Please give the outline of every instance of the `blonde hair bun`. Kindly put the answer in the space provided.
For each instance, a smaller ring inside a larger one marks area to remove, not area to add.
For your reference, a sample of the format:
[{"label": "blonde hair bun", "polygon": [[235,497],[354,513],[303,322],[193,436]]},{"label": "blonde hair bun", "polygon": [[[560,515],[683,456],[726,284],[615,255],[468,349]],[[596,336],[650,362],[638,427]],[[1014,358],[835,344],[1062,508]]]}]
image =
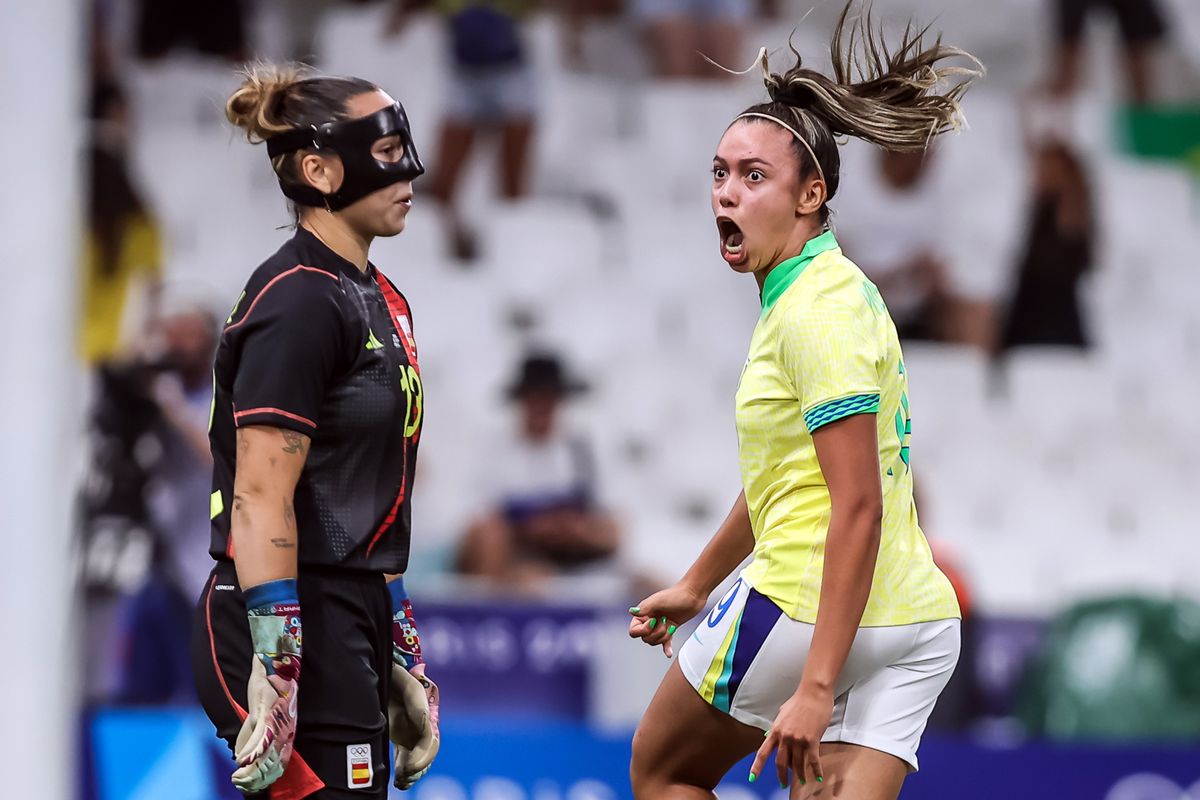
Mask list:
[{"label": "blonde hair bun", "polygon": [[276,134],[292,128],[284,119],[281,106],[289,91],[311,75],[311,69],[304,65],[295,63],[281,64],[258,62],[246,66],[240,73],[243,81],[227,100],[225,111],[229,122],[245,131],[248,140],[253,143],[262,142]]}]

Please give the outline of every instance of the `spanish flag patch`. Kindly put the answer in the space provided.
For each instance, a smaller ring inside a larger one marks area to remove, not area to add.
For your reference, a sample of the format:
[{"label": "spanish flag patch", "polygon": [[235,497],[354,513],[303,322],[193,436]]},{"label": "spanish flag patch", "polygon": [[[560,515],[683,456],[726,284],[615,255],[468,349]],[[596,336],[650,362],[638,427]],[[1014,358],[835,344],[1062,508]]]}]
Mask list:
[{"label": "spanish flag patch", "polygon": [[373,783],[373,761],[370,743],[362,744],[348,745],[346,749],[347,771],[347,786],[351,789],[370,788]]}]

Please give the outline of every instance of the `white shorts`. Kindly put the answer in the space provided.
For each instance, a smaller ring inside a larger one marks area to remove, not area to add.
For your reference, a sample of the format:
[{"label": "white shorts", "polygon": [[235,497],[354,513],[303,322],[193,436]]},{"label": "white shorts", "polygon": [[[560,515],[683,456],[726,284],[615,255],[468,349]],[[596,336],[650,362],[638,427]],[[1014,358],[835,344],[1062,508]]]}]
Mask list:
[{"label": "white shorts", "polygon": [[[935,702],[952,675],[960,650],[960,623],[957,618],[899,626],[859,628],[838,682],[832,719],[821,741],[857,744],[891,754],[906,762],[912,772],[918,769],[917,748]],[[742,577],[712,609],[678,654],[683,675],[708,703],[746,724],[768,731],[780,708],[799,686],[815,626],[790,619],[769,599],[755,590]]]}]

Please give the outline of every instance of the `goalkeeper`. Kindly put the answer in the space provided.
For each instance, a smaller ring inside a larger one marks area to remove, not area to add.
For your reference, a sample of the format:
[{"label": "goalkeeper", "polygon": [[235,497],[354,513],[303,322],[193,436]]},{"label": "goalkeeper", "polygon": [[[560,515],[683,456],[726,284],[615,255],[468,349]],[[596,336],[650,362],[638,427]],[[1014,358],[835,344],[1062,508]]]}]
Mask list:
[{"label": "goalkeeper", "polygon": [[284,194],[293,201],[297,217],[296,234],[251,274],[222,332],[214,366],[214,397],[210,433],[214,464],[211,555],[217,562],[198,605],[192,654],[200,700],[237,762],[231,767],[233,785],[255,800],[386,800],[390,755],[395,757],[394,785],[406,790],[426,772],[438,750],[438,693],[426,675],[418,636],[402,576],[409,558],[411,486],[423,416],[423,392],[409,305],[397,288],[367,260],[371,240],[402,232],[413,194],[412,181],[423,172],[402,106],[380,89],[362,79],[317,77],[294,67],[253,66],[227,104],[227,117],[254,141],[264,141]]}]

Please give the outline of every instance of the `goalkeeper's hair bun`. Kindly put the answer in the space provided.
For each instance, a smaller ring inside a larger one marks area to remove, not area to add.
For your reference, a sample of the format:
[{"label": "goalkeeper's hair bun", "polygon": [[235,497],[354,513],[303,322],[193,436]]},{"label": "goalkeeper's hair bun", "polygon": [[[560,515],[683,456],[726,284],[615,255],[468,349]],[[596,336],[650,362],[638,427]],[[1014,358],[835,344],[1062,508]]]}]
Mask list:
[{"label": "goalkeeper's hair bun", "polygon": [[[347,119],[347,104],[354,97],[380,90],[376,84],[356,77],[334,77],[317,75],[306,65],[295,63],[275,64],[267,62],[254,62],[241,71],[242,83],[227,100],[225,110],[228,121],[244,131],[248,140],[253,143],[261,143],[282,132]],[[297,153],[276,156],[271,162],[277,175],[283,183],[294,184],[300,181]]]}]

